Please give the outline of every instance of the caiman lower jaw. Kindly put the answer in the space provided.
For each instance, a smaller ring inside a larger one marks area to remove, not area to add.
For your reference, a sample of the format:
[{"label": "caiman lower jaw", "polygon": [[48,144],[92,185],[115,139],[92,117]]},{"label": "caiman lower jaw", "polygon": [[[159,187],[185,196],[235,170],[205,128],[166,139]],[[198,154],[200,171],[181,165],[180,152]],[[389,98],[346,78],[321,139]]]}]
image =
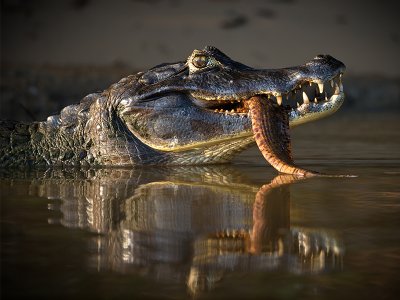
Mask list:
[{"label": "caiman lower jaw", "polygon": [[292,127],[327,117],[335,112],[340,108],[344,101],[345,97],[344,93],[341,91],[339,94],[335,94],[331,96],[329,100],[321,103],[311,103],[299,105],[298,109],[292,109],[289,113],[289,121],[290,127]]}]

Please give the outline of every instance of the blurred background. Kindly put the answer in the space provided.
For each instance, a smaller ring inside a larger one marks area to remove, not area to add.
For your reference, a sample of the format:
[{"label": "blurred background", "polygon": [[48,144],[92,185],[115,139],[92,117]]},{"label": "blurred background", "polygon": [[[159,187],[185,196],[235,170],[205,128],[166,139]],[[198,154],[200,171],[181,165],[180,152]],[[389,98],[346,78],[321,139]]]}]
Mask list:
[{"label": "blurred background", "polygon": [[[65,106],[78,102],[87,94],[103,90],[123,77],[165,62],[183,61],[196,49],[209,45],[216,46],[233,59],[257,68],[279,68],[302,64],[319,54],[329,54],[345,63],[344,87],[347,98],[341,109],[331,117],[296,128],[291,134],[295,160],[300,166],[330,174],[356,174],[357,178],[317,178],[290,186],[292,193],[281,187],[269,195],[275,204],[262,205],[266,220],[275,226],[275,217],[270,222],[269,216],[283,217],[285,225],[290,214],[290,226],[340,234],[345,247],[344,259],[334,258],[341,266],[341,270],[325,269],[317,276],[296,271],[307,261],[315,267],[331,265],[331,261],[318,254],[310,261],[305,255],[298,261],[287,256],[281,257],[296,274],[287,274],[285,268],[270,272],[262,269],[273,255],[263,253],[260,265],[256,259],[240,264],[223,239],[218,264],[229,266],[229,274],[211,294],[202,298],[257,299],[394,299],[399,287],[400,251],[399,229],[400,177],[400,1],[377,0],[94,0],[1,0],[1,16],[0,119],[39,121],[58,113]],[[192,242],[191,235],[212,236],[213,223],[238,224],[252,215],[251,200],[246,185],[257,187],[270,182],[277,172],[269,167],[258,149],[254,146],[235,158],[232,169],[218,171],[221,166],[198,168],[176,168],[176,176],[163,168],[127,170],[129,177],[113,169],[98,173],[76,169],[65,169],[42,173],[23,171],[25,180],[14,170],[2,170],[14,179],[0,180],[1,275],[5,295],[48,298],[54,295],[76,299],[146,297],[162,295],[170,299],[183,299],[187,294],[185,285],[171,280],[187,280],[179,270],[197,261],[194,255],[211,262],[202,252],[209,244]],[[106,235],[97,230],[88,232],[63,228],[67,219],[76,220],[79,214],[79,224],[108,224],[123,231]],[[209,284],[221,279],[217,268],[210,264],[210,281],[200,280]],[[122,261],[129,261],[134,270],[119,262],[115,252],[124,249]],[[156,227],[134,227],[135,218]],[[118,268],[133,272],[124,276],[112,272]],[[197,231],[191,224],[202,224],[207,231]],[[257,268],[255,273],[245,271],[246,266]],[[106,270],[99,262],[113,266]],[[234,261],[244,269],[234,269]],[[144,230],[139,234],[130,228]]]},{"label": "blurred background", "polygon": [[144,70],[160,63],[185,60],[193,49],[200,49],[207,45],[216,46],[232,58],[250,66],[264,68],[278,68],[302,64],[318,54],[330,54],[347,65],[344,83],[347,99],[342,112],[400,112],[400,36],[399,5],[397,1],[382,0],[332,1],[308,0],[211,0],[205,1],[161,0],[121,0],[117,1],[97,0],[41,0],[1,0],[1,99],[0,119],[44,120],[49,115],[58,113],[63,106],[78,102],[87,94],[105,89],[112,83],[129,74]]}]

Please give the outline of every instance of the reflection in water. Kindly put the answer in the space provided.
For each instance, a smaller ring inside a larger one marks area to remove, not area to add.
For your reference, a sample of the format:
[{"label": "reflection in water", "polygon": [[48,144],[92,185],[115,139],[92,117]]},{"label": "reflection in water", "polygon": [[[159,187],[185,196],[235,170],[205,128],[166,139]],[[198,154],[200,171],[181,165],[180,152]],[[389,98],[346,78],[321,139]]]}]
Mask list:
[{"label": "reflection in water", "polygon": [[128,170],[112,169],[91,171],[69,174],[53,171],[39,182],[39,194],[54,200],[49,208],[62,211],[61,225],[71,228],[83,228],[97,233],[90,242],[90,249],[93,254],[91,263],[98,271],[111,269],[121,272],[134,272],[160,280],[168,280],[185,283],[193,294],[210,289],[229,272],[245,272],[275,270],[284,270],[296,273],[313,273],[342,267],[343,246],[333,233],[318,229],[296,228],[290,226],[290,184],[300,180],[290,175],[279,175],[260,188],[247,179],[231,166],[212,166],[214,167],[152,168]]}]

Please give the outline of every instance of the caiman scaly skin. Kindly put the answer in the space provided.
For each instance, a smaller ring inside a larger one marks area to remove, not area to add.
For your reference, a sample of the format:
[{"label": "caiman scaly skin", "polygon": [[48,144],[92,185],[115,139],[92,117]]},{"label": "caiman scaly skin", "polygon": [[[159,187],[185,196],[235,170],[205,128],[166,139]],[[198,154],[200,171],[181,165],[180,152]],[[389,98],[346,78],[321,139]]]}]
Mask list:
[{"label": "caiman scaly skin", "polygon": [[[234,61],[214,47],[207,46],[202,50],[194,50],[186,61],[159,65],[147,71],[128,76],[102,92],[88,95],[79,104],[67,106],[57,115],[48,117],[44,122],[25,123],[12,121],[0,121],[0,167],[111,166],[126,166],[150,164],[189,165],[229,162],[237,153],[254,144],[249,98],[256,96],[276,104],[278,112],[286,111],[290,126],[294,126],[321,118],[334,112],[340,107],[344,99],[341,76],[345,69],[345,65],[328,55],[320,55],[303,65],[280,69],[255,69]],[[277,122],[267,121],[263,126],[281,126],[282,119],[276,118]],[[316,101],[304,97],[304,93],[314,94]],[[269,136],[269,144],[281,142]],[[271,153],[276,159],[280,159],[278,153]],[[288,105],[294,101],[293,109]],[[295,101],[302,103],[296,107]]]}]

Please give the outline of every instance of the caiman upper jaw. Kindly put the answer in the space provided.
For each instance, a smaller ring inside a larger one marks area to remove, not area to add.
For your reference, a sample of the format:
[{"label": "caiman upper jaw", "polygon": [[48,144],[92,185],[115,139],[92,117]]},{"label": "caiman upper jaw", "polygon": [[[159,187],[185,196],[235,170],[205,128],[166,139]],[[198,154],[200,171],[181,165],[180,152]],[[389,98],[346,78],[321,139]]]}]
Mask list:
[{"label": "caiman upper jaw", "polygon": [[[264,95],[276,103],[288,105],[295,109],[301,105],[307,105],[311,102],[318,103],[325,101],[330,101],[333,95],[339,95],[343,90],[341,79],[346,65],[329,55],[319,55],[305,64],[300,66],[280,69],[271,69],[257,70],[243,65],[236,68],[232,68],[228,66],[220,66],[215,63],[213,69],[198,70],[189,73],[187,80],[194,85],[187,90],[194,99],[195,104],[206,108],[213,109],[216,113],[243,114],[249,112],[244,102],[252,97]],[[187,63],[190,67],[190,58]],[[231,60],[231,64],[236,63]]]},{"label": "caiman upper jaw", "polygon": [[[274,91],[263,93],[255,93],[250,96],[264,95],[271,101],[275,102],[280,105],[288,105],[294,110],[301,108],[304,110],[307,106],[313,105],[315,106],[319,104],[322,105],[335,99],[334,95],[339,95],[343,93],[342,74],[341,72],[334,77],[328,77],[327,81],[322,81],[319,79],[311,79],[302,81],[294,86],[288,93],[281,93]],[[246,100],[249,98],[238,99],[234,97],[224,100],[222,99],[208,100],[197,97],[193,97],[193,100],[196,105],[212,110],[216,113],[233,114],[246,115],[249,111],[249,110]]]},{"label": "caiman upper jaw", "polygon": [[152,101],[158,97],[173,93],[178,93],[190,95],[197,106],[212,109],[215,113],[246,114],[248,110],[242,101],[258,95],[265,95],[280,105],[283,103],[296,109],[298,103],[320,102],[329,100],[331,96],[342,91],[341,76],[345,70],[345,65],[329,55],[319,55],[310,61],[300,66],[278,69],[254,69],[231,59],[216,48],[207,46],[202,50],[194,50],[186,62],[158,66],[143,74],[138,81],[142,84],[131,99],[140,102]]}]

